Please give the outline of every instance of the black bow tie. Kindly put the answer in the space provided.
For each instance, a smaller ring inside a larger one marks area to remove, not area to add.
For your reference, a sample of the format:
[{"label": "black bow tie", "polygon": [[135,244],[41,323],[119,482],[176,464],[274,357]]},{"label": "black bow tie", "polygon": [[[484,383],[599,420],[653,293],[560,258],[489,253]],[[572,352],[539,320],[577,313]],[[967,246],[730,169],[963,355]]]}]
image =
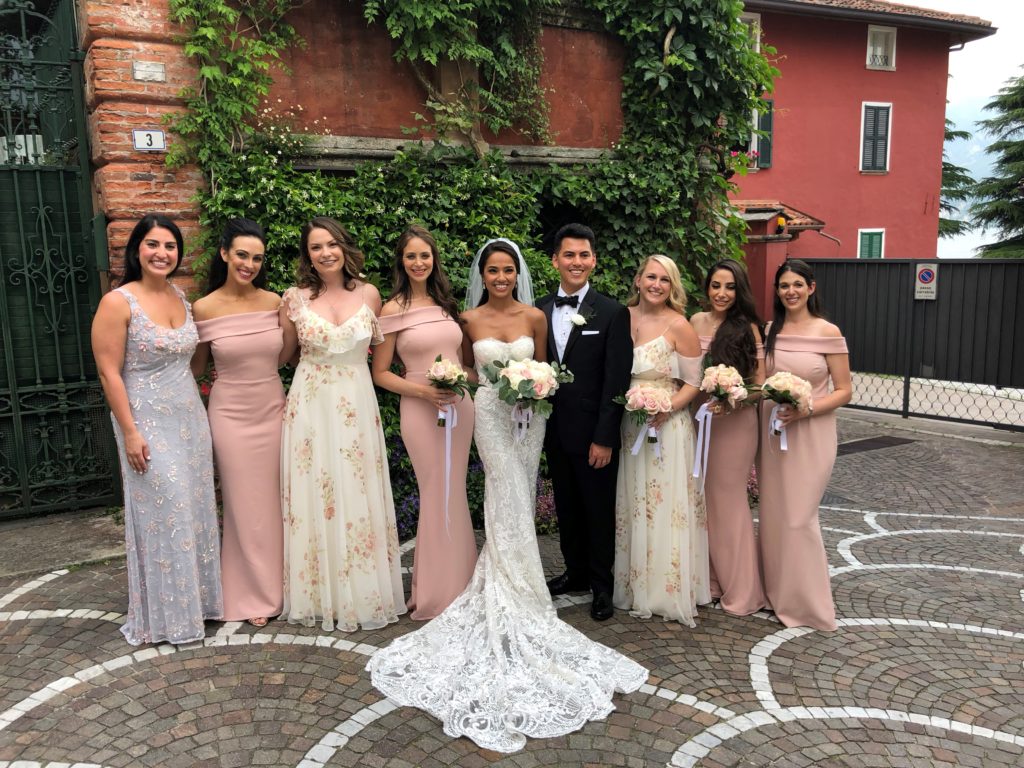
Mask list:
[{"label": "black bow tie", "polygon": [[556,296],[555,301],[555,306],[557,307],[566,306],[577,307],[579,303],[579,295],[573,295],[571,296]]}]

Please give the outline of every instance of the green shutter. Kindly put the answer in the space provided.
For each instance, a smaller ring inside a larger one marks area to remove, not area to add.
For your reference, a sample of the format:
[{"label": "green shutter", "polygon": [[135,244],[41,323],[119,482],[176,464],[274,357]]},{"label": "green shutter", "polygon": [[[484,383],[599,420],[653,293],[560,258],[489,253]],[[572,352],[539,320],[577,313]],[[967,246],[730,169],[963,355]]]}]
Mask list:
[{"label": "green shutter", "polygon": [[888,137],[890,106],[865,105],[863,119],[863,137],[861,171],[887,171]]},{"label": "green shutter", "polygon": [[773,134],[773,122],[774,100],[765,100],[766,108],[758,114],[758,156],[756,164],[757,168],[770,168],[772,164]]},{"label": "green shutter", "polygon": [[861,232],[860,237],[859,258],[864,259],[881,259],[883,256],[882,252],[883,242],[883,232],[879,231],[873,232]]}]

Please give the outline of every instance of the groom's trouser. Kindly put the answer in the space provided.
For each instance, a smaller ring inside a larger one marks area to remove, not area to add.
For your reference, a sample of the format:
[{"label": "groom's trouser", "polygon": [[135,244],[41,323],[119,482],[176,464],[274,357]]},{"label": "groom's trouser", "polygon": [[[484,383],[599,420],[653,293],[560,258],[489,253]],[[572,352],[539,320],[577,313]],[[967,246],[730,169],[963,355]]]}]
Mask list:
[{"label": "groom's trouser", "polygon": [[615,534],[615,501],[618,459],[618,451],[614,450],[609,465],[596,470],[588,464],[588,455],[563,452],[560,447],[550,445],[546,451],[549,471],[552,480],[561,549],[568,574],[574,579],[587,580],[594,592],[613,593],[613,577]]}]

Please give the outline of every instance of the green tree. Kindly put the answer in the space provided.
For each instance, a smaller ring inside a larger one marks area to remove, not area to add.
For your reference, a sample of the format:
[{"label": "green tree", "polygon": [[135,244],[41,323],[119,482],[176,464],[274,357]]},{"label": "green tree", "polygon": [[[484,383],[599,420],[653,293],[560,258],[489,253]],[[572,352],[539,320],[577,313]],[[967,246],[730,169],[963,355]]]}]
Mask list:
[{"label": "green tree", "polygon": [[[970,199],[972,190],[976,182],[967,168],[953,164],[949,160],[944,148],[943,155],[940,200],[939,237],[954,237],[971,231],[974,227],[972,223],[959,217],[961,213],[961,205]],[[955,129],[953,122],[946,118],[945,125],[945,142],[961,139],[971,139],[971,134],[967,131]]]},{"label": "green tree", "polygon": [[979,181],[974,190],[975,200],[970,209],[971,214],[980,227],[996,229],[1000,240],[981,246],[982,256],[997,258],[1024,258],[1024,74],[1009,81],[985,108],[996,115],[978,122],[995,140],[987,147],[987,152],[994,157],[993,174]]}]

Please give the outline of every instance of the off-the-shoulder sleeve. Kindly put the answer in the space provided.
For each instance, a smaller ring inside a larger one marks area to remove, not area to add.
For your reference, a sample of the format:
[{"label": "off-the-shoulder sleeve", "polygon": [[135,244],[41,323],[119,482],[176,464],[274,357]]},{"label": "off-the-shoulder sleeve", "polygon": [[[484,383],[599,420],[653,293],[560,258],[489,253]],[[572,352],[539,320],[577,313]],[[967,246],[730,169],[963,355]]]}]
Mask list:
[{"label": "off-the-shoulder sleeve", "polygon": [[300,312],[306,301],[299,288],[295,287],[290,287],[284,293],[282,298],[288,318],[294,322],[296,321]]},{"label": "off-the-shoulder sleeve", "polygon": [[380,331],[383,334],[397,333],[406,327],[405,313],[393,314],[395,315],[382,316],[378,318]]},{"label": "off-the-shoulder sleeve", "polygon": [[845,337],[799,336],[779,335],[776,339],[776,348],[780,350],[798,352],[808,352],[826,355],[831,354],[849,354]]},{"label": "off-the-shoulder sleeve", "polygon": [[681,355],[677,353],[675,356],[679,371],[678,379],[694,387],[699,387],[702,380],[702,357],[689,357]]},{"label": "off-the-shoulder sleeve", "polygon": [[373,315],[371,321],[371,345],[377,345],[383,343],[384,339],[384,334],[382,327],[381,319]]}]

